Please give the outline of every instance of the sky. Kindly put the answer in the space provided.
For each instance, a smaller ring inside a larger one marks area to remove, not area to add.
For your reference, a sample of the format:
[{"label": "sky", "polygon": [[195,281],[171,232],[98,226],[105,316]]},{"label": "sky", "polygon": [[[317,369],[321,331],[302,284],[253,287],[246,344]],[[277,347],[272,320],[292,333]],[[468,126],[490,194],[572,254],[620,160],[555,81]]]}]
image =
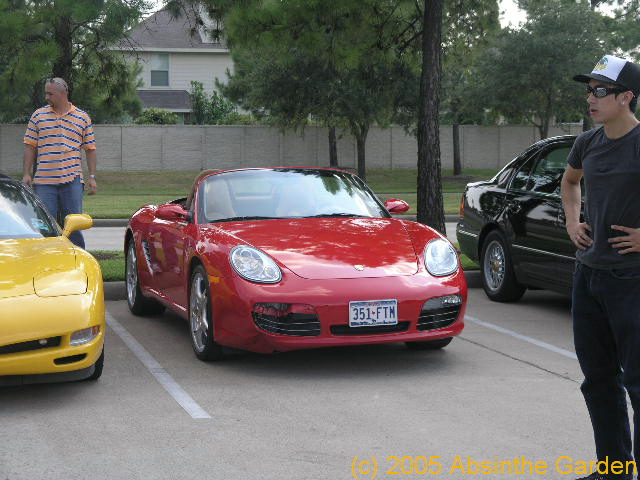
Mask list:
[{"label": "sky", "polygon": [[500,20],[501,26],[505,27],[509,25],[516,26],[520,23],[526,21],[526,16],[524,12],[517,7],[514,0],[500,0],[499,2],[500,12],[501,10]]}]

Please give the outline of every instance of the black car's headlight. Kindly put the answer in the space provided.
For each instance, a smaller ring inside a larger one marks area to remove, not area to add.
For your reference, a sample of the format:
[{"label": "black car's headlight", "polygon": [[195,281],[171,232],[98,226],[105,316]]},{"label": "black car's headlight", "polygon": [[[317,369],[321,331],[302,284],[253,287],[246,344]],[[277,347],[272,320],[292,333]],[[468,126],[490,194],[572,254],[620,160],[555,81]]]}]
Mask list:
[{"label": "black car's headlight", "polygon": [[280,281],[282,277],[281,271],[274,261],[258,249],[248,246],[237,246],[232,249],[230,253],[230,258],[231,264],[236,272],[245,279],[255,282],[264,283],[276,283]]},{"label": "black car's headlight", "polygon": [[426,247],[424,253],[424,261],[427,269],[433,276],[444,276],[449,275],[457,271],[458,267],[458,256],[453,246],[448,241],[441,239],[436,239],[429,242]]}]

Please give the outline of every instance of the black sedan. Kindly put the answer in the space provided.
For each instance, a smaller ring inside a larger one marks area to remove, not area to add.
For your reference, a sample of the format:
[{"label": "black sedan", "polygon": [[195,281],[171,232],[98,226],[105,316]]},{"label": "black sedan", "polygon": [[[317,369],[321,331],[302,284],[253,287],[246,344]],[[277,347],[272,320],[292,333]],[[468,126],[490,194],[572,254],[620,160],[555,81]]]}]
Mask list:
[{"label": "black sedan", "polygon": [[490,180],[468,184],[462,198],[460,216],[457,226],[457,237],[461,251],[480,264],[483,288],[490,299],[502,302],[518,301],[528,287],[546,289],[569,294],[574,270],[576,248],[570,240],[565,228],[565,219],[560,196],[560,183],[575,136],[560,136],[542,140],[534,144],[512,161]]}]

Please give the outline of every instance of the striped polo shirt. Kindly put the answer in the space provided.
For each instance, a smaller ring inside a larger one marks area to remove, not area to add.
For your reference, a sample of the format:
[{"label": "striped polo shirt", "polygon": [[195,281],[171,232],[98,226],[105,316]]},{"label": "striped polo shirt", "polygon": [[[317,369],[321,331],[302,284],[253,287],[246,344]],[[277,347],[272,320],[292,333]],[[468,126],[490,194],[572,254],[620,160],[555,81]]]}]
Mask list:
[{"label": "striped polo shirt", "polygon": [[91,150],[96,148],[95,139],[91,120],[88,114],[72,105],[69,111],[63,115],[59,115],[48,105],[35,111],[29,121],[23,143],[36,147],[38,164],[33,183],[40,184],[61,184],[71,182],[78,175],[83,182],[83,178],[80,149]]}]

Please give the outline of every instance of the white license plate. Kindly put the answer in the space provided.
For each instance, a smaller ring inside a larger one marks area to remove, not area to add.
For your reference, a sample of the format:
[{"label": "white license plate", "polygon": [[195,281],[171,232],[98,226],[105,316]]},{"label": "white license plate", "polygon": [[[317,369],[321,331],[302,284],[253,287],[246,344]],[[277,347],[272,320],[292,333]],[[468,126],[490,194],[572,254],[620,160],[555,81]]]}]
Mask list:
[{"label": "white license plate", "polygon": [[350,327],[359,327],[385,325],[394,325],[398,323],[397,306],[397,300],[393,299],[391,300],[355,301],[349,302],[349,323]]}]

